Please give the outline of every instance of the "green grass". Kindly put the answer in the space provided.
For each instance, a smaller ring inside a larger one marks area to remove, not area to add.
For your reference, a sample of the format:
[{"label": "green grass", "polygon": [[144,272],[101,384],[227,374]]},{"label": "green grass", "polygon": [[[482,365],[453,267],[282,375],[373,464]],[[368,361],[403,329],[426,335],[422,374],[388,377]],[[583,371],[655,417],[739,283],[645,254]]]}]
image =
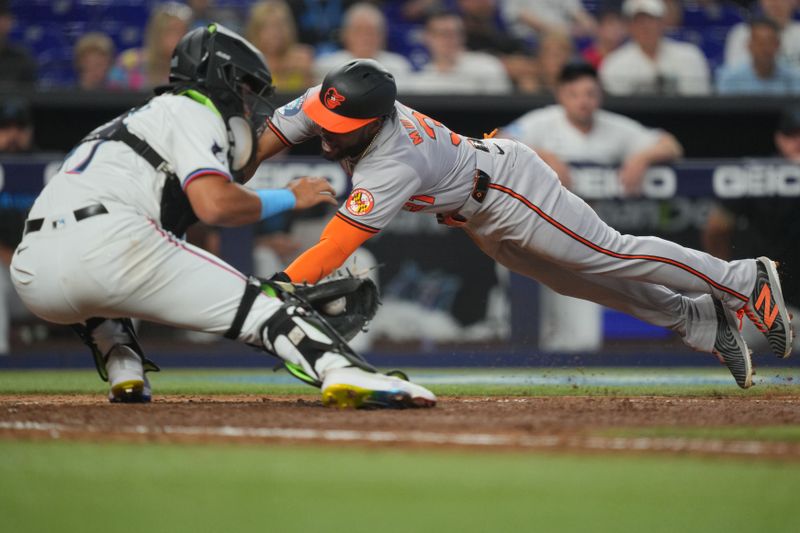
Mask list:
[{"label": "green grass", "polygon": [[244,531],[291,532],[551,532],[708,532],[797,531],[796,495],[800,485],[800,464],[696,458],[592,455],[588,456],[405,451],[230,445],[92,444],[60,442],[0,442],[0,530],[11,532],[235,532]]},{"label": "green grass", "polygon": [[[726,370],[720,369],[697,368],[655,369],[616,369],[612,368],[568,369],[505,368],[501,369],[412,369],[408,372],[412,378],[433,378],[444,375],[458,378],[482,375],[519,378],[523,382],[514,384],[487,384],[452,381],[431,384],[430,388],[439,395],[536,396],[565,395],[606,395],[757,396],[767,394],[800,394],[800,371],[794,368],[775,370],[760,367],[759,374],[765,376],[779,375],[792,379],[776,384],[760,384],[745,391],[736,387]],[[186,394],[316,394],[313,388],[288,378],[285,372],[276,375],[271,369],[253,370],[193,370],[167,369],[162,372],[149,374],[155,395]],[[15,370],[0,372],[0,394],[105,394],[107,387],[92,370]],[[722,379],[722,384],[635,384],[638,378],[657,376],[711,377]],[[583,380],[600,376],[625,376],[633,381],[629,384],[596,386],[584,384]],[[268,382],[282,376],[287,383]],[[541,384],[542,380],[555,380],[560,382]]]}]

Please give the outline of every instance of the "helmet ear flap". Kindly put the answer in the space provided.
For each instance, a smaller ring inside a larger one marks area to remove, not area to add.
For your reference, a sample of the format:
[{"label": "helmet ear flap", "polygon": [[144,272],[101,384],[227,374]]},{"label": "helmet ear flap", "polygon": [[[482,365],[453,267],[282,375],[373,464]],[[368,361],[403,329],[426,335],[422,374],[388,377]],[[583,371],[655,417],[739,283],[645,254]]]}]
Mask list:
[{"label": "helmet ear flap", "polygon": [[257,143],[255,132],[252,127],[249,121],[240,116],[232,116],[227,121],[227,127],[230,145],[229,156],[230,167],[237,181],[242,181],[242,171],[255,159],[255,147]]}]

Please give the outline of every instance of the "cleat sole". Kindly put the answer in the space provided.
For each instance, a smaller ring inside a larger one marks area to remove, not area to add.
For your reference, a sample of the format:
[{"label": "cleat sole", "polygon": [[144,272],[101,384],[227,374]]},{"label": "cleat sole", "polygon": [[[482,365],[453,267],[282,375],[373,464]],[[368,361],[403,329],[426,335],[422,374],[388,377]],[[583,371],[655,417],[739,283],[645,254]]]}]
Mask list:
[{"label": "cleat sole", "polygon": [[113,403],[146,403],[150,401],[150,397],[145,395],[145,384],[144,380],[129,380],[118,383],[111,388],[111,394],[110,401]]},{"label": "cleat sole", "polygon": [[346,384],[335,384],[326,388],[322,394],[322,401],[325,406],[343,409],[378,409],[383,408],[396,409],[434,407],[436,402],[420,397],[415,398],[406,392],[401,390],[377,391]]}]

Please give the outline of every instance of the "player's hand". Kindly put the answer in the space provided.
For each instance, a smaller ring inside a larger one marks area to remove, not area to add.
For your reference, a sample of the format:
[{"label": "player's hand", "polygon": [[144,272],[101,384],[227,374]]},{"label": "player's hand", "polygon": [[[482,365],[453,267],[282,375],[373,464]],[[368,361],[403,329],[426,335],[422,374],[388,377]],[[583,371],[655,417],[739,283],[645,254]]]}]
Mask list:
[{"label": "player's hand", "polygon": [[619,170],[619,178],[623,191],[626,196],[638,196],[641,192],[643,178],[649,166],[649,162],[643,158],[635,157],[631,157],[625,161]]},{"label": "player's hand", "polygon": [[292,191],[296,199],[295,210],[307,209],[321,203],[327,203],[333,205],[338,205],[335,195],[335,191],[328,181],[322,178],[308,177],[303,177],[293,180],[288,184],[287,188]]}]

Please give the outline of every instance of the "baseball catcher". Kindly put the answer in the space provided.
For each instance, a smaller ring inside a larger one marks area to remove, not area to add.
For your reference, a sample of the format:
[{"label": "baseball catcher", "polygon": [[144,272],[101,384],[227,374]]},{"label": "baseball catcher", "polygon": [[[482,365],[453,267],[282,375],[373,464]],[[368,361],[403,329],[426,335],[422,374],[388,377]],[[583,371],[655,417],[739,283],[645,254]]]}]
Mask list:
[{"label": "baseball catcher", "polygon": [[373,317],[379,301],[374,286],[365,280],[343,279],[311,287],[249,278],[217,257],[184,241],[182,235],[195,220],[218,226],[237,226],[255,223],[282,211],[307,208],[324,202],[335,204],[332,187],[323,179],[300,178],[284,189],[247,189],[243,185],[255,171],[257,137],[274,108],[272,77],[262,54],[239,35],[215,23],[186,33],[172,55],[169,85],[156,89],[156,97],[91,132],[66,156],[59,171],[45,187],[29,212],[22,241],[15,251],[11,265],[12,282],[23,301],[38,316],[52,322],[72,325],[93,353],[101,376],[109,382],[111,402],[148,402],[152,395],[145,371],[158,369],[147,357],[134,332],[131,317],[219,335],[257,347],[281,359],[296,377],[321,388],[323,403],[341,407],[395,407],[434,406],[436,398],[430,391],[397,376],[383,375],[352,350],[346,341]]}]

